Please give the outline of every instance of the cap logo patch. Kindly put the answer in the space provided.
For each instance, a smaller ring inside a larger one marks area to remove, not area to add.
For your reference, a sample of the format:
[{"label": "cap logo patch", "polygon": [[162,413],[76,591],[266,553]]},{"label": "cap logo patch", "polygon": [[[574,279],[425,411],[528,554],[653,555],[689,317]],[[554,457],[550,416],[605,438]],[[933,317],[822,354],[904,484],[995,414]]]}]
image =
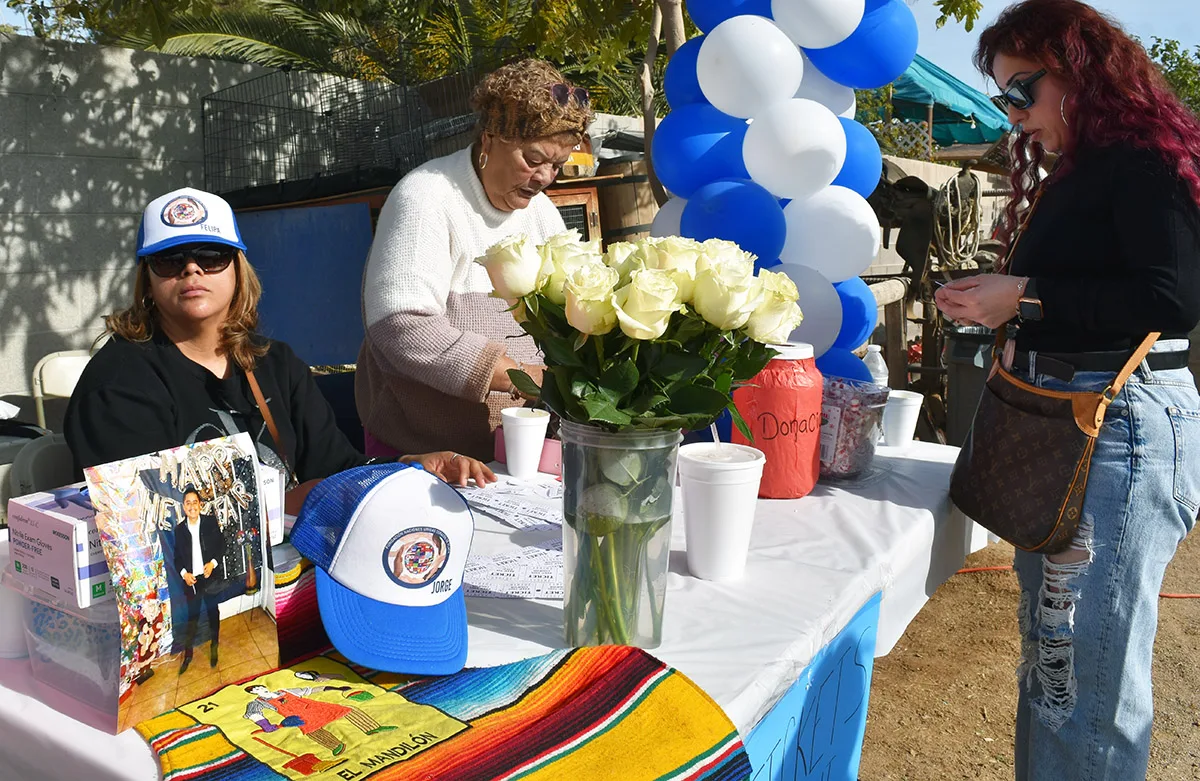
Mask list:
[{"label": "cap logo patch", "polygon": [[197,225],[203,223],[208,217],[206,208],[194,197],[185,195],[173,199],[166,204],[161,213],[161,220],[165,225],[176,227]]},{"label": "cap logo patch", "polygon": [[449,558],[450,546],[449,540],[441,530],[429,527],[413,527],[400,532],[391,538],[385,548],[383,556],[383,565],[390,578],[399,585],[408,588],[420,588],[435,580],[442,572]]}]

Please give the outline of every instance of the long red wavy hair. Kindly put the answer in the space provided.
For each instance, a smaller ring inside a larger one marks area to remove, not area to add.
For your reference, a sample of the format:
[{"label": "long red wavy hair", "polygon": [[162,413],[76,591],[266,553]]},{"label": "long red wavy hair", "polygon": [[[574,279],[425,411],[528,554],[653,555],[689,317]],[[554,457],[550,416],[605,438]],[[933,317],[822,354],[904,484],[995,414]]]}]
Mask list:
[{"label": "long red wavy hair", "polygon": [[[981,35],[973,62],[984,75],[991,76],[992,62],[998,53],[1036,61],[1067,85],[1068,95],[1064,108],[1070,121],[1067,140],[1054,176],[1068,171],[1078,150],[1100,148],[1120,143],[1157,152],[1188,186],[1194,199],[1200,204],[1200,120],[1178,99],[1143,47],[1123,31],[1116,22],[1079,0],[1024,0],[1008,7]],[[1013,145],[1013,193],[1000,234],[1007,242],[1018,224],[1022,213],[1042,183],[1040,169],[1047,156],[1040,144],[1032,142],[1029,134],[1019,133]]]}]

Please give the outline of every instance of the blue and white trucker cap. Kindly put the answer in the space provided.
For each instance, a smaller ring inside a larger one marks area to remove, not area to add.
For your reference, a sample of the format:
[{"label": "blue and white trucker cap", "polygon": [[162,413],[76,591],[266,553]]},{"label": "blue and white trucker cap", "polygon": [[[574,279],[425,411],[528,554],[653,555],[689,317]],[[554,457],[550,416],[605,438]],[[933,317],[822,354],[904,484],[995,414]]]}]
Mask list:
[{"label": "blue and white trucker cap", "polygon": [[420,675],[442,675],[460,672],[467,658],[467,621],[462,579],[474,531],[472,516],[463,497],[447,484],[415,465],[392,463],[359,467],[328,477],[313,487],[290,534],[293,546],[318,567],[316,578],[319,612],[333,646],[351,661],[377,670]]},{"label": "blue and white trucker cap", "polygon": [[245,250],[232,209],[224,199],[216,195],[192,188],[182,188],[156,198],[144,210],[138,234],[137,256],[141,257],[159,252],[174,246],[193,243],[211,243],[224,244]]}]

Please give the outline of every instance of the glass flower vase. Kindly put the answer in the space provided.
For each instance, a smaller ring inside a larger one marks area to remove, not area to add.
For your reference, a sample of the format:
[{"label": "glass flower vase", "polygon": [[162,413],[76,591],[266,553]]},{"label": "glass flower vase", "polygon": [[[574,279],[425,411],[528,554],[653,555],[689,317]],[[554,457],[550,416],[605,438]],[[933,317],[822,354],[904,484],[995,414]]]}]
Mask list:
[{"label": "glass flower vase", "polygon": [[681,433],[677,430],[653,430],[612,433],[596,427],[563,421],[561,430],[564,495],[563,553],[564,557],[564,618],[566,642],[573,647],[608,644],[655,648],[661,643],[671,531],[676,459]]}]

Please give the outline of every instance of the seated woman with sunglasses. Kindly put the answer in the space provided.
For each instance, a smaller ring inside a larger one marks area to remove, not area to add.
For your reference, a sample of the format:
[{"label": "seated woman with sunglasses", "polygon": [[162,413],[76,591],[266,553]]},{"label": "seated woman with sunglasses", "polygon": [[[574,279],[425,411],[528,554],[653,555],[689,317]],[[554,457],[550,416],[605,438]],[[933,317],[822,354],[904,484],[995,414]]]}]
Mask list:
[{"label": "seated woman with sunglasses", "polygon": [[[1022,642],[1015,740],[1015,776],[1018,781],[1056,780],[1127,781],[1146,778],[1153,712],[1151,670],[1160,586],[1176,547],[1193,527],[1200,502],[1200,397],[1188,367],[1189,335],[1200,319],[1200,121],[1174,95],[1141,45],[1087,4],[1073,0],[1028,0],[1009,7],[981,36],[974,62],[998,84],[1017,134],[1006,233],[1010,249],[1002,272],[953,281],[935,292],[938,308],[955,321],[1016,329],[1001,359],[1020,380],[1050,391],[1105,393],[1140,344],[1155,332],[1162,334],[1109,407],[1094,445],[1078,533],[1069,550],[1053,556],[1017,551],[1014,563],[1022,591],[1018,618]],[[1053,518],[1057,508],[1027,506],[1028,515]],[[1049,151],[1060,155],[1048,177],[1039,172]],[[972,446],[995,454],[1000,443],[979,439]],[[1009,456],[1011,468],[1021,475],[1021,458]]]},{"label": "seated woman with sunglasses", "polygon": [[365,429],[367,454],[378,455],[428,449],[436,443],[479,458],[490,459],[501,408],[522,403],[506,371],[521,366],[539,383],[541,374],[535,345],[514,320],[505,301],[489,297],[492,287],[484,267],[474,263],[490,246],[514,234],[526,234],[535,244],[565,230],[563,220],[543,189],[552,183],[592,121],[587,90],[569,85],[555,68],[541,60],[527,60],[500,68],[483,79],[472,95],[472,105],[478,116],[476,140],[471,147],[427,163],[409,173],[394,187],[381,211],[364,278],[363,297],[366,338],[358,359],[355,400]]},{"label": "seated woman with sunglasses", "polygon": [[[221,197],[186,187],[153,200],[145,209],[139,234],[132,306],[106,317],[106,330],[112,337],[89,362],[68,404],[64,432],[79,468],[242,432],[250,433],[264,462],[307,483],[368,462],[336,427],[334,413],[313,380],[307,365],[285,344],[256,334],[260,282],[247,260],[232,210]],[[474,459],[447,451],[407,457],[448,481],[464,485],[469,477],[481,484],[495,479],[487,467]],[[289,493],[289,510],[294,512],[310,484]],[[263,415],[255,396],[260,390],[270,416]]]}]

